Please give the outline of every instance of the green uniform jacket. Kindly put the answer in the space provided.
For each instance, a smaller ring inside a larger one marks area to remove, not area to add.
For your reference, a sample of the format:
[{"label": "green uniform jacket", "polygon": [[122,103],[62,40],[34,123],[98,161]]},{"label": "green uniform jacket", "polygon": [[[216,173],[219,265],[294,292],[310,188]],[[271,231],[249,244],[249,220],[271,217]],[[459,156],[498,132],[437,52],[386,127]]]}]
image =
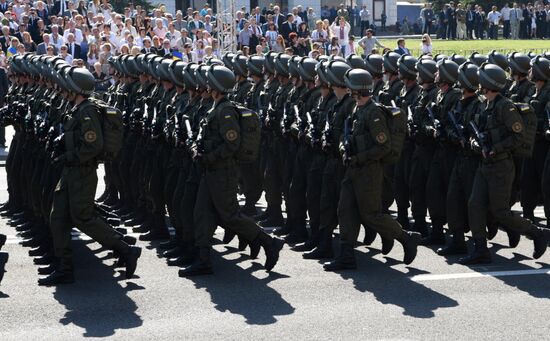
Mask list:
[{"label": "green uniform jacket", "polygon": [[496,153],[494,159],[500,159],[508,156],[521,142],[525,128],[520,114],[511,100],[499,94],[494,101],[486,101],[484,110],[480,116],[480,131],[489,133],[489,139],[493,149]]},{"label": "green uniform jacket", "polygon": [[[362,106],[357,106],[351,116],[352,127],[351,138],[352,164],[364,165],[376,161],[380,160],[390,152],[391,146],[390,134],[386,117],[380,108],[372,100]],[[343,156],[344,149],[343,142],[340,145],[340,151]]]},{"label": "green uniform jacket", "polygon": [[239,148],[241,138],[239,120],[239,115],[237,111],[227,98],[223,98],[220,102],[214,104],[212,108],[203,120],[199,134],[199,139],[203,142],[204,152],[203,159],[207,168],[210,166],[216,167],[235,163],[233,156]]},{"label": "green uniform jacket", "polygon": [[103,137],[100,119],[100,113],[95,105],[91,104],[87,99],[81,103],[73,107],[70,111],[67,119],[64,124],[65,136],[65,142],[66,148],[65,159],[68,165],[94,165],[96,162],[96,157],[100,154],[103,149]]}]

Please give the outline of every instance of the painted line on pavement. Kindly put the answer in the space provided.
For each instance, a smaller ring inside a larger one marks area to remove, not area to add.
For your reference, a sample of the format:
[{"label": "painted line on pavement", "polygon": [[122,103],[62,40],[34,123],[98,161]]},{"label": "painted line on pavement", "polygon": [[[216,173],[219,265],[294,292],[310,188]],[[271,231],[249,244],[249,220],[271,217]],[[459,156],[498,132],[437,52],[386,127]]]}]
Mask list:
[{"label": "painted line on pavement", "polygon": [[449,274],[426,274],[418,275],[410,277],[411,280],[417,282],[434,281],[438,281],[456,279],[478,278],[489,277],[521,276],[528,275],[533,275],[550,274],[550,269],[546,268],[547,269],[536,269],[516,270],[500,271],[478,272],[459,273]]}]

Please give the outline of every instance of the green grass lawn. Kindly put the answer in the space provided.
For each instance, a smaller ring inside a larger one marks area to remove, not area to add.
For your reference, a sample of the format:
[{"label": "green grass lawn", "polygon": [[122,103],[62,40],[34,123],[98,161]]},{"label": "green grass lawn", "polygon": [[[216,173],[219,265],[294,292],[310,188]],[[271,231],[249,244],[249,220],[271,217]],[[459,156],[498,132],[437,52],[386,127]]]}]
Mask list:
[{"label": "green grass lawn", "polygon": [[[486,54],[493,50],[505,53],[516,51],[523,52],[527,52],[531,51],[538,53],[550,51],[550,40],[487,40],[457,41],[438,40],[434,39],[432,42],[434,53],[442,53],[448,55],[455,53],[467,56],[476,51],[483,54]],[[416,56],[420,55],[420,39],[408,39],[405,46],[410,49],[412,54]],[[392,49],[396,47],[396,39],[379,39],[383,45]]]}]

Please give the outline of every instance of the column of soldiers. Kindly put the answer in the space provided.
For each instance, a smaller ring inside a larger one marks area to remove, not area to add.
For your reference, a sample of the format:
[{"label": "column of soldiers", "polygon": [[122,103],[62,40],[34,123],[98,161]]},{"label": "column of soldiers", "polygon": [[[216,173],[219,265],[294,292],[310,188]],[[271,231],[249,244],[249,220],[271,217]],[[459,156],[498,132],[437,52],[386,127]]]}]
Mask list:
[{"label": "column of soldiers", "polygon": [[[119,220],[137,232],[141,241],[163,241],[158,245],[169,266],[178,266],[181,277],[213,273],[210,252],[216,226],[224,228],[224,244],[238,236],[240,252],[249,247],[252,259],[264,248],[267,272],[274,269],[284,240],[306,259],[331,260],[323,266],[328,272],[357,268],[354,253],[361,225],[365,229],[363,243],[370,246],[379,233],[384,256],[392,251],[395,239],[403,246],[405,265],[415,260],[418,245],[441,246],[436,252],[443,256],[462,255],[461,264],[489,263],[491,259],[486,240],[494,238],[499,228],[507,233],[511,247],[516,247],[522,234],[534,241],[534,258],[542,257],[547,245],[546,231],[534,215],[535,208],[543,203],[546,217],[550,216],[550,63],[547,55],[499,54],[460,56],[400,56],[392,52],[382,55],[308,58],[270,52],[262,57],[228,53],[221,60],[211,59],[202,64],[186,63],[149,54],[115,57],[110,60],[113,85],[102,100],[93,98],[88,74],[53,57],[16,56],[10,64],[11,85],[7,107],[2,110],[2,124],[13,124],[17,131],[7,161],[9,201],[1,208],[20,232],[45,277],[40,284],[49,285],[74,281],[67,233],[74,225],[116,253],[118,266],[126,266],[130,278],[141,252],[125,229],[111,229]],[[123,143],[115,158],[100,159],[102,121],[92,114],[78,114],[83,102],[101,102],[123,113]],[[105,164],[105,192],[93,203],[95,170],[100,160]],[[469,254],[464,235],[471,230],[475,247]],[[266,209],[260,213],[255,206],[265,191]],[[524,217],[513,214],[510,207],[520,201]],[[339,252],[333,250],[333,236],[339,226]],[[396,201],[398,215],[394,220],[388,208]],[[245,196],[244,204],[239,208],[237,191]],[[273,234],[285,240],[269,236],[263,229],[274,228]]]}]

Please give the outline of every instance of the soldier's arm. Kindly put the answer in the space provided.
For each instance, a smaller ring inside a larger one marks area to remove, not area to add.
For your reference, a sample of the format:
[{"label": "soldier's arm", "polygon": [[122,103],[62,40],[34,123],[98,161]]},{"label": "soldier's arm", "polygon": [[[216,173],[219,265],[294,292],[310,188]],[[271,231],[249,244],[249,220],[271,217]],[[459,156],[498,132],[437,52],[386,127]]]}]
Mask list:
[{"label": "soldier's arm", "polygon": [[525,132],[525,127],[522,119],[517,109],[512,103],[507,101],[504,105],[503,103],[501,110],[502,118],[507,133],[502,135],[502,139],[499,141],[491,141],[493,144],[493,148],[497,154],[498,153],[508,151],[509,151],[519,145],[523,136]]},{"label": "soldier's arm", "polygon": [[67,139],[72,138],[74,141],[74,148],[67,151],[67,161],[70,163],[74,163],[83,164],[93,160],[98,156],[103,149],[103,142],[102,129],[99,116],[101,114],[95,109],[90,106],[85,112],[81,112],[75,117],[78,121],[80,128],[78,134],[76,130],[72,136],[67,136]]},{"label": "soldier's arm", "polygon": [[384,114],[380,109],[376,109],[376,111],[370,115],[370,120],[366,122],[367,126],[365,130],[365,139],[370,139],[374,142],[371,147],[362,151],[358,150],[357,156],[359,163],[365,163],[374,160],[376,161],[381,159],[389,153],[391,149],[391,145],[389,129],[388,127],[386,118]]},{"label": "soldier's arm", "polygon": [[206,161],[210,163],[219,160],[227,159],[232,157],[238,149],[241,141],[239,121],[238,113],[233,109],[226,109],[218,113],[219,127],[219,133],[223,140],[223,142],[205,156]]}]

